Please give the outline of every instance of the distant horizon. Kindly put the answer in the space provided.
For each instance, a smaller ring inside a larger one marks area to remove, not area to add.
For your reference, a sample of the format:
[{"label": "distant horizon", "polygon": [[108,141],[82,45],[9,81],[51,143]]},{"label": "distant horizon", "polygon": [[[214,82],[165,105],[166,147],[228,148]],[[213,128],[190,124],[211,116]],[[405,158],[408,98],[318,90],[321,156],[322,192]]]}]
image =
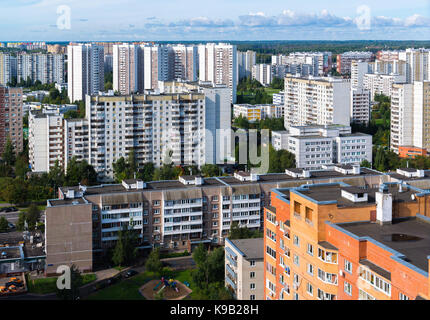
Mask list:
[{"label": "distant horizon", "polygon": [[363,3],[362,0],[350,0],[347,5],[342,0],[333,0],[326,2],[311,0],[296,2],[280,0],[270,0],[263,3],[259,0],[220,0],[216,1],[198,0],[161,0],[157,1],[139,0],[0,0],[1,5],[0,20],[0,38],[9,38],[18,40],[36,38],[46,42],[79,41],[137,41],[133,39],[159,39],[145,41],[200,41],[194,39],[210,39],[205,41],[225,41],[219,39],[232,39],[229,41],[321,41],[350,41],[347,39],[370,41],[388,41],[401,40],[428,41],[430,33],[430,0],[413,0],[408,2],[396,0],[379,0],[370,4]]}]

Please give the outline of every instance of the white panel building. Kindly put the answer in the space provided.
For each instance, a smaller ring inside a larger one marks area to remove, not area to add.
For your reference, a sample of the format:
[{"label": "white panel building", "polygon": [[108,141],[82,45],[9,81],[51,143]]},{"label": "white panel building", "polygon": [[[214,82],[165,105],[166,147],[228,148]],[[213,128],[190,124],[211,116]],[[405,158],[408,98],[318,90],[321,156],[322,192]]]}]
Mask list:
[{"label": "white panel building", "polygon": [[96,94],[100,91],[104,91],[104,47],[93,44],[72,44],[67,47],[68,57],[68,95],[71,102],[84,99],[86,94]]},{"label": "white panel building", "polygon": [[333,124],[350,125],[350,80],[346,79],[330,78],[304,78],[292,76],[285,77],[285,107],[284,111],[285,123],[285,128],[292,126],[317,125],[329,125]]}]

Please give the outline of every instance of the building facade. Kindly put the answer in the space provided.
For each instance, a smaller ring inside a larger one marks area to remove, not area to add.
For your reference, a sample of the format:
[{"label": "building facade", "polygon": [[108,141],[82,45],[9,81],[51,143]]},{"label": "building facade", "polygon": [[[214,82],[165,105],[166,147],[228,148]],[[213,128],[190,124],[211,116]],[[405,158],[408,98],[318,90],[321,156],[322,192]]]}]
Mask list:
[{"label": "building facade", "polygon": [[104,54],[103,47],[92,44],[71,44],[67,46],[68,66],[68,70],[67,74],[68,78],[68,94],[70,102],[72,103],[79,100],[82,101],[85,99],[85,95],[90,94],[98,94],[99,91],[104,91]]},{"label": "building facade", "polygon": [[23,105],[22,88],[13,88],[2,86],[0,84],[0,154],[2,154],[9,138],[16,153],[23,151]]},{"label": "building facade", "polygon": [[264,296],[263,294],[264,290],[264,255],[263,238],[232,240],[226,238],[225,243],[225,282],[226,286],[233,294],[236,300],[263,300]]},{"label": "building facade", "polygon": [[305,78],[290,76],[285,77],[285,104],[284,115],[285,126],[287,129],[291,126],[318,125],[324,125],[339,124],[348,126],[350,123],[350,81],[346,79],[324,78]]}]

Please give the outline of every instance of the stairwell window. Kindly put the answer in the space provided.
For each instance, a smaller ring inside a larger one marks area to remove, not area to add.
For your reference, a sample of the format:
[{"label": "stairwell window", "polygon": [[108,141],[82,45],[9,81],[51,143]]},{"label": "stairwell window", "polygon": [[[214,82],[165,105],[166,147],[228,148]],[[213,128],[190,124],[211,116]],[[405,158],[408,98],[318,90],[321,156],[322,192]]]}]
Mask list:
[{"label": "stairwell window", "polygon": [[352,285],[349,283],[345,281],[344,284],[344,292],[350,296],[352,296]]}]

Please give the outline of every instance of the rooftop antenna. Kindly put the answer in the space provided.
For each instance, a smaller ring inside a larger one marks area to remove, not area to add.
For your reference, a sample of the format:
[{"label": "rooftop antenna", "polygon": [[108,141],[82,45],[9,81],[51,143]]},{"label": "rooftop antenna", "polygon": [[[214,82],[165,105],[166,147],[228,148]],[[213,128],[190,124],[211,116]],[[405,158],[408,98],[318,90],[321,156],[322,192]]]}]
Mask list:
[{"label": "rooftop antenna", "polygon": [[407,160],[407,168],[409,168],[409,160]]}]

